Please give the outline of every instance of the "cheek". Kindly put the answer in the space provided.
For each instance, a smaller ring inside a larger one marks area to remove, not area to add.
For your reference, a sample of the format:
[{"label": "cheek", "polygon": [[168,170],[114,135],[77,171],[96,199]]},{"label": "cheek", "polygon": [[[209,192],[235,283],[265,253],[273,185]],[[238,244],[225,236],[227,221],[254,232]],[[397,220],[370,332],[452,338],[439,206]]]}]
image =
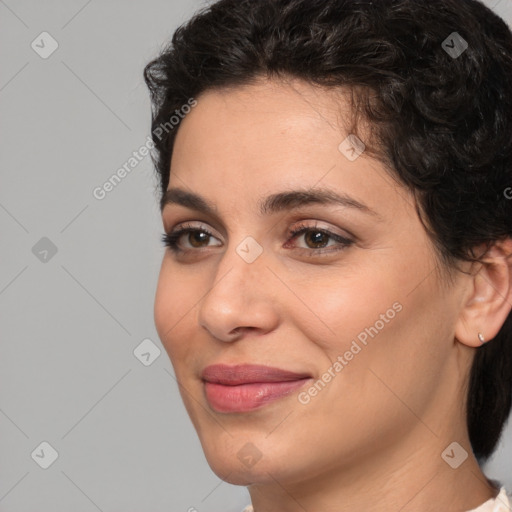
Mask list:
[{"label": "cheek", "polygon": [[387,269],[366,265],[364,271],[360,267],[348,266],[340,269],[329,269],[323,274],[316,272],[305,279],[303,273],[300,280],[296,278],[290,288],[296,290],[303,303],[299,304],[294,300],[289,302],[291,307],[287,314],[294,318],[300,329],[308,339],[312,340],[333,358],[349,349],[352,340],[357,339],[363,342],[370,336],[368,331],[375,333],[375,329],[381,333],[386,332],[391,324],[395,323],[403,308],[405,283],[407,279],[388,265]]},{"label": "cheek", "polygon": [[[392,422],[394,415],[402,416],[407,413],[397,396],[415,410],[422,411],[428,404],[441,376],[450,345],[445,340],[450,337],[454,314],[445,295],[439,292],[434,274],[415,288],[422,274],[417,267],[409,273],[404,265],[390,265],[386,268],[370,270],[369,265],[365,275],[354,272],[347,278],[339,277],[320,287],[309,286],[310,303],[316,315],[295,315],[308,339],[314,343],[326,357],[318,357],[317,376],[330,383],[321,392],[316,407],[327,415],[336,410],[340,423],[358,425],[365,423],[367,414],[375,414]],[[336,375],[332,380],[328,371]],[[422,276],[429,274],[426,269]]]},{"label": "cheek", "polygon": [[173,364],[185,359],[187,354],[187,348],[192,345],[185,340],[192,340],[194,335],[191,329],[192,324],[191,319],[195,318],[197,312],[195,306],[199,299],[198,288],[194,286],[190,279],[180,278],[180,273],[172,268],[164,257],[158,281],[154,304],[154,322],[161,341],[167,352]]},{"label": "cheek", "polygon": [[405,389],[421,375],[428,375],[432,379],[436,379],[432,368],[438,368],[442,350],[442,343],[450,326],[450,314],[443,298],[436,289],[434,275],[424,280],[431,268],[428,258],[412,254],[406,257],[380,251],[373,262],[367,262],[363,265],[348,265],[338,269],[328,269],[329,276],[317,273],[307,277],[295,278],[291,287],[306,304],[299,305],[295,300],[287,311],[304,336],[319,349],[316,370],[319,376],[328,371],[341,355],[343,367],[336,375],[344,375],[336,380],[333,389],[340,385],[354,389],[354,396],[360,396],[362,389],[369,391],[368,396],[383,386],[369,369],[380,375],[399,389]]}]

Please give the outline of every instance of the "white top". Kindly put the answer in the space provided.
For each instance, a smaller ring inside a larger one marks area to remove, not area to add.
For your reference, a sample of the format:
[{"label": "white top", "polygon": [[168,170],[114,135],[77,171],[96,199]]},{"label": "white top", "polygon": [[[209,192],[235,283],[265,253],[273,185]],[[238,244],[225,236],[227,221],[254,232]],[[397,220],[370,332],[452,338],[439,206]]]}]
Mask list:
[{"label": "white top", "polygon": [[[504,487],[502,487],[497,497],[493,499],[492,498],[484,503],[478,507],[467,512],[512,512],[512,503],[511,498],[508,497],[506,491]],[[254,512],[252,505],[248,505],[242,512]]]},{"label": "white top", "polygon": [[508,496],[504,487],[502,487],[498,495],[495,499],[491,499],[487,501],[483,504],[476,508],[467,512],[512,512],[512,502]]}]

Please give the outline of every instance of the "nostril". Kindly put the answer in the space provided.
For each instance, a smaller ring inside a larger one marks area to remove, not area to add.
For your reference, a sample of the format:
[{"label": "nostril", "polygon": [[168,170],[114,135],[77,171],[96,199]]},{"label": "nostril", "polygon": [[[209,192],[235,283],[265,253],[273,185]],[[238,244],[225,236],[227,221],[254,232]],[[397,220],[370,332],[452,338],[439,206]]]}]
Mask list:
[{"label": "nostril", "polygon": [[250,330],[253,328],[249,327],[237,327],[230,332],[233,334],[240,334],[241,332],[245,332],[246,330]]}]

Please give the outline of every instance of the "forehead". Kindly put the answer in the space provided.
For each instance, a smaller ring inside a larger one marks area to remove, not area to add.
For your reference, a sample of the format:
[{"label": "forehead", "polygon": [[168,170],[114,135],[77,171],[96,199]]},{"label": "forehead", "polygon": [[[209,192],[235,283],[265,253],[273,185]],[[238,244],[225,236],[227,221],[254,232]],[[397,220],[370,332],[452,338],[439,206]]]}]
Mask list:
[{"label": "forehead", "polygon": [[345,124],[352,117],[345,91],[327,89],[311,85],[298,80],[288,81],[259,80],[257,83],[234,88],[207,91],[197,99],[198,104],[182,122],[177,132],[171,164],[171,171],[190,163],[202,169],[215,167],[247,169],[261,174],[266,170],[283,174],[284,162],[300,174],[305,164],[319,163],[320,167],[325,166],[324,159],[330,159],[333,164],[339,157],[339,145],[349,134]]},{"label": "forehead", "polygon": [[257,210],[260,199],[285,190],[304,190],[316,188],[330,188],[340,194],[347,194],[376,210],[388,201],[390,208],[397,208],[396,185],[390,177],[383,164],[364,153],[357,159],[349,159],[340,148],[350,134],[347,129],[352,120],[350,92],[323,88],[298,81],[277,82],[266,80],[250,85],[227,89],[208,91],[197,98],[198,104],[183,120],[177,134],[171,163],[169,188],[187,189],[210,200],[213,205],[219,201],[239,210],[250,206]]}]

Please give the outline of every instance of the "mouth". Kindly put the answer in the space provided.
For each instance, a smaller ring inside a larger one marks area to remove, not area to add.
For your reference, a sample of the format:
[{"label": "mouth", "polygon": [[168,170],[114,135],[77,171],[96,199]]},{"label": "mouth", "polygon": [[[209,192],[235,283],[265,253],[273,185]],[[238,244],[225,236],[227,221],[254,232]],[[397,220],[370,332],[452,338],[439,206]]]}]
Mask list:
[{"label": "mouth", "polygon": [[290,394],[302,387],[312,379],[311,375],[304,373],[298,373],[271,367],[256,365],[214,365],[206,367],[202,373],[206,398],[212,409],[218,412],[247,412],[258,409]]}]

